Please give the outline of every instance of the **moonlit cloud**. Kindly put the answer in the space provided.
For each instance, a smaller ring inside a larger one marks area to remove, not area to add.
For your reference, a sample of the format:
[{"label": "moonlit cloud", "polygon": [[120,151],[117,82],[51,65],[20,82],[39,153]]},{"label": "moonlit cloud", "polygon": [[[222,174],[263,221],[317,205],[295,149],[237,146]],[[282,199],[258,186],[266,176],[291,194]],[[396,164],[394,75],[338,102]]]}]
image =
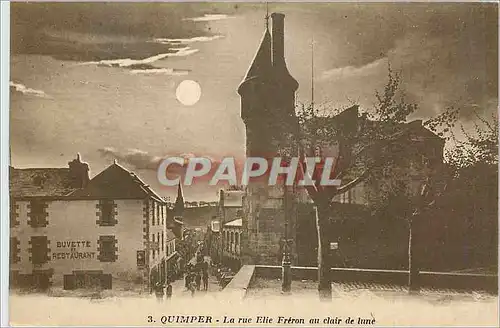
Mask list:
[{"label": "moonlit cloud", "polygon": [[360,67],[348,66],[337,68],[331,69],[323,72],[319,78],[321,80],[330,80],[368,75],[373,73],[377,73],[378,69],[382,66],[386,69],[388,62],[388,58],[384,57],[384,58],[379,59]]},{"label": "moonlit cloud", "polygon": [[216,35],[212,36],[202,36],[190,38],[183,38],[185,39],[179,38],[175,39],[171,38],[158,38],[154,40],[154,42],[164,44],[174,44],[178,43],[183,44],[187,44],[197,42],[207,42],[212,41],[223,38],[223,36],[221,35]]},{"label": "moonlit cloud", "polygon": [[154,156],[145,151],[137,149],[130,149],[124,152],[120,151],[113,147],[105,147],[97,150],[104,157],[110,157],[116,159],[125,163],[133,166],[138,169],[143,169],[156,170],[162,158],[157,156]]},{"label": "moonlit cloud", "polygon": [[145,75],[150,74],[160,74],[174,76],[184,76],[189,74],[189,70],[181,70],[169,68],[153,68],[149,69],[135,69],[130,71],[131,74],[143,74]]},{"label": "moonlit cloud", "polygon": [[214,165],[218,165],[220,162],[209,156],[198,156],[193,153],[172,154],[163,156],[157,156],[139,149],[129,149],[125,151],[121,151],[113,147],[105,147],[97,150],[102,155],[100,156],[116,159],[132,166],[137,169],[150,170],[157,170],[160,163],[163,159],[170,157],[180,157],[184,159],[187,166],[189,159],[200,157],[207,158]]},{"label": "moonlit cloud", "polygon": [[224,14],[205,14],[204,16],[191,18],[186,18],[182,20],[198,22],[213,21],[222,20],[230,18],[228,15]]},{"label": "moonlit cloud", "polygon": [[189,47],[185,47],[181,48],[172,49],[176,52],[168,53],[164,53],[153,56],[147,58],[135,60],[130,58],[122,59],[103,60],[99,61],[87,62],[79,65],[94,65],[112,67],[123,67],[125,68],[133,66],[140,65],[151,64],[157,61],[170,57],[177,57],[188,56],[195,53],[199,51],[198,49],[193,49]]},{"label": "moonlit cloud", "polygon": [[10,87],[17,92],[27,95],[43,98],[52,98],[44,92],[45,91],[29,88],[22,84],[13,82],[11,81],[9,84]]}]

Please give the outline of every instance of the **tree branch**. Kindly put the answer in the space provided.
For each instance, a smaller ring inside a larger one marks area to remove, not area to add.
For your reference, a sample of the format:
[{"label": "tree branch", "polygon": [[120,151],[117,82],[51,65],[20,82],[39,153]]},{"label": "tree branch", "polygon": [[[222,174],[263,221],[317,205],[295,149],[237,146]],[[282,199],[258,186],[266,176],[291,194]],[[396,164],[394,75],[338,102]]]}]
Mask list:
[{"label": "tree branch", "polygon": [[353,180],[343,186],[339,188],[337,188],[336,194],[341,194],[354,187],[358,184],[365,180],[368,175],[371,168],[368,168],[364,170],[362,174]]}]

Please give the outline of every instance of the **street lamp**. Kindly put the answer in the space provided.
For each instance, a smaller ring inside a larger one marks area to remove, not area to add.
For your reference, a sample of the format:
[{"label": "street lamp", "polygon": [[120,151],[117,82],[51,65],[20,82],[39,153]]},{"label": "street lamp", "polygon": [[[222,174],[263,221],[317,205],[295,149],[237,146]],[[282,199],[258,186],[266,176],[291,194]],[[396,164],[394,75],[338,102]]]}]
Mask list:
[{"label": "street lamp", "polygon": [[288,239],[288,224],[289,216],[287,200],[288,198],[288,192],[286,183],[286,179],[284,179],[283,204],[285,224],[284,229],[285,229],[284,234],[283,248],[282,267],[282,292],[287,294],[291,292],[291,259],[289,245],[288,243],[292,241]]},{"label": "street lamp", "polygon": [[418,198],[413,212],[409,219],[409,233],[408,256],[408,267],[409,271],[408,280],[409,293],[417,293],[420,289],[419,279],[420,264],[420,255],[418,251],[420,244],[420,225],[422,220],[422,216],[426,213],[428,208],[434,204],[433,196],[431,193],[430,179],[427,177],[420,190],[420,192],[417,196]]}]

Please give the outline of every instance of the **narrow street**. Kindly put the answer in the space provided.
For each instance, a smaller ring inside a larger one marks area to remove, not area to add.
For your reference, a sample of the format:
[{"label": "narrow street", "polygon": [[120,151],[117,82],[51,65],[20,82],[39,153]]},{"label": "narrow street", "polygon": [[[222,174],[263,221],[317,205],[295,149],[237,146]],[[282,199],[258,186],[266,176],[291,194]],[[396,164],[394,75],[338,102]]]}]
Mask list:
[{"label": "narrow street", "polygon": [[[177,280],[172,283],[172,300],[182,297],[183,298],[188,297],[192,297],[190,292],[185,286],[185,282],[184,278]],[[212,274],[211,270],[209,268],[209,275],[208,290],[204,291],[202,285],[201,289],[196,291],[194,297],[202,297],[210,293],[215,293],[220,291],[220,287],[217,280],[216,276]],[[210,268],[211,258],[208,256],[204,256],[204,261],[208,263]],[[190,262],[196,261],[194,256]]]}]

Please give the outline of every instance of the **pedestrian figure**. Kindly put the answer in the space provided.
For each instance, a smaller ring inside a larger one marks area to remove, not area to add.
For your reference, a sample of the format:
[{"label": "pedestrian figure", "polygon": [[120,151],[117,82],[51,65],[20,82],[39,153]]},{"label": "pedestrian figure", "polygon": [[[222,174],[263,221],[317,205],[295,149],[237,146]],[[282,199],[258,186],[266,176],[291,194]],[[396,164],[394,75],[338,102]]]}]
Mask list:
[{"label": "pedestrian figure", "polygon": [[187,272],[185,276],[185,285],[186,289],[189,289],[192,278],[191,273],[189,272]]},{"label": "pedestrian figure", "polygon": [[205,270],[203,272],[203,287],[206,292],[208,289],[208,272],[209,271]]},{"label": "pedestrian figure", "polygon": [[164,286],[159,282],[157,282],[155,286],[155,293],[156,297],[159,302],[163,301],[164,293]]},{"label": "pedestrian figure", "polygon": [[201,276],[199,272],[196,275],[196,282],[197,290],[200,290],[201,286]]},{"label": "pedestrian figure", "polygon": [[195,279],[191,280],[189,287],[189,289],[191,292],[191,296],[194,297],[196,289],[196,284],[194,280]]},{"label": "pedestrian figure", "polygon": [[166,291],[166,295],[167,299],[170,299],[172,296],[172,286],[170,282],[170,280],[167,284]]}]

